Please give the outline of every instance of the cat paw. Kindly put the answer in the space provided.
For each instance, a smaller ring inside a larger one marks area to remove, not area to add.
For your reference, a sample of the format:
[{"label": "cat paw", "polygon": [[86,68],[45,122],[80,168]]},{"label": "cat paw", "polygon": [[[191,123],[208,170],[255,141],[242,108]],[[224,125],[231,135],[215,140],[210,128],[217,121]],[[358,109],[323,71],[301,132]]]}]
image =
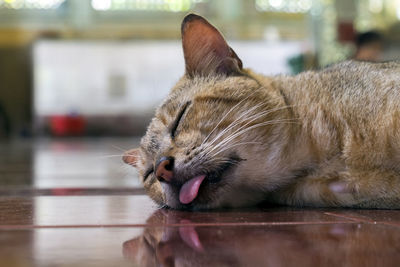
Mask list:
[{"label": "cat paw", "polygon": [[354,186],[347,182],[341,181],[334,181],[336,182],[331,182],[328,186],[330,190],[334,193],[347,194],[352,194],[356,191]]}]

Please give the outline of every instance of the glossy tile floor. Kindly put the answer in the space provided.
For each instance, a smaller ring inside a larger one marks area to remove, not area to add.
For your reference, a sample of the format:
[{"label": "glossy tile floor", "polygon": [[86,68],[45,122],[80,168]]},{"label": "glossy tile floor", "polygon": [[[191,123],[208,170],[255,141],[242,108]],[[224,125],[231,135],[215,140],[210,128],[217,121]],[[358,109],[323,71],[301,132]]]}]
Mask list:
[{"label": "glossy tile floor", "polygon": [[138,139],[88,139],[84,140],[58,140],[16,141],[0,144],[0,266],[205,266],[400,266],[400,211],[370,210],[300,209],[284,207],[260,207],[248,209],[205,212],[187,212],[158,209],[144,193],[141,188],[134,170],[122,164],[120,157],[123,150],[137,145]]}]

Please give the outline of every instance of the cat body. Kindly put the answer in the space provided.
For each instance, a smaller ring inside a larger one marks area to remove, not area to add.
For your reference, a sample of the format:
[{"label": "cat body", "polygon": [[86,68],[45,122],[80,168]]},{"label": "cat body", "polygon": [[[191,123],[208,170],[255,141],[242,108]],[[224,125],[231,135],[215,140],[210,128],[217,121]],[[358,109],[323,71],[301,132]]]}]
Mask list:
[{"label": "cat body", "polygon": [[[400,63],[372,63],[347,61],[318,72],[308,72],[292,77],[277,77],[275,83],[285,95],[295,118],[299,120],[301,127],[297,129],[293,139],[289,144],[298,138],[300,143],[307,144],[301,155],[309,160],[306,165],[307,174],[288,186],[273,193],[273,198],[281,203],[296,205],[361,207],[380,208],[398,208],[400,193],[400,131],[399,127],[400,117]],[[294,147],[293,151],[301,151]]]},{"label": "cat body", "polygon": [[227,44],[220,33],[202,17],[188,14],[182,25],[182,38],[186,67],[186,72],[157,111],[138,149],[127,151],[124,161],[136,167],[150,196],[159,204],[174,208],[201,209],[247,206],[266,201],[279,204],[300,206],[335,207],[399,208],[400,190],[400,96],[400,63],[372,63],[347,61],[320,71],[305,72],[295,76],[279,76],[267,77],[242,68],[242,61]]}]

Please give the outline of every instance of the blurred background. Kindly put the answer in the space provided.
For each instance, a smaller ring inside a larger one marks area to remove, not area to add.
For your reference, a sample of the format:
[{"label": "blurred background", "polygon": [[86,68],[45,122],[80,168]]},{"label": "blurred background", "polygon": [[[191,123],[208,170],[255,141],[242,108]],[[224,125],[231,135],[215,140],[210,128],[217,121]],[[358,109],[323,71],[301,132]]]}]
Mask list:
[{"label": "blurred background", "polygon": [[[194,12],[205,17],[221,31],[242,60],[244,65],[266,75],[294,74],[311,69],[317,69],[350,58],[381,61],[400,58],[400,0],[0,0],[0,200],[11,215],[3,214],[3,220],[30,225],[48,225],[87,222],[92,225],[107,222],[114,218],[132,222],[131,218],[146,219],[157,208],[144,194],[135,169],[123,164],[121,159],[123,151],[137,146],[157,106],[184,72],[184,64],[180,38],[180,24],[186,14]],[[53,261],[59,265],[58,256],[70,252],[64,248],[79,248],[78,254],[71,254],[71,259],[82,257],[81,250],[92,251],[88,243],[81,241],[100,237],[84,231],[90,238],[80,238],[78,247],[70,231],[63,232],[41,229],[45,231],[27,232],[22,244],[33,244],[31,249],[15,254],[15,260],[23,256],[35,259],[39,267]],[[140,234],[138,229],[123,238],[114,235],[95,243],[112,243],[112,249],[98,250],[108,258],[121,259],[121,242]]]},{"label": "blurred background", "polygon": [[[123,151],[137,146],[157,106],[184,72],[184,64],[180,38],[180,24],[186,14],[194,12],[205,17],[221,31],[242,60],[244,65],[266,75],[294,74],[311,69],[317,69],[350,58],[381,61],[400,58],[400,0],[0,0],[0,206],[4,211],[0,215],[0,223],[44,226],[88,223],[88,225],[126,223],[143,222],[158,208],[146,197],[135,169],[123,164],[121,159]],[[76,265],[76,259],[82,259],[82,250],[92,259],[97,247],[90,244],[99,244],[98,252],[107,260],[102,261],[104,266],[112,259],[120,260],[122,243],[140,234],[140,228],[129,229],[130,234],[107,232],[107,227],[101,227],[93,232],[83,228],[77,236],[68,231],[51,229],[11,232],[10,239],[3,239],[6,248],[20,240],[26,250],[18,251],[13,257],[19,262],[25,258],[34,259],[37,266],[58,266],[63,263],[57,258],[70,254],[71,260],[62,266]],[[3,249],[0,253],[11,254]]]},{"label": "blurred background", "polygon": [[0,138],[29,138],[33,136],[125,136],[142,135],[156,107],[183,73],[184,65],[180,41],[180,24],[186,13],[193,12],[202,15],[219,28],[246,66],[264,74],[295,73],[309,69],[316,69],[355,56],[357,52],[357,34],[373,30],[379,37],[381,52],[377,60],[399,59],[400,55],[400,0],[78,0],[0,0]]}]

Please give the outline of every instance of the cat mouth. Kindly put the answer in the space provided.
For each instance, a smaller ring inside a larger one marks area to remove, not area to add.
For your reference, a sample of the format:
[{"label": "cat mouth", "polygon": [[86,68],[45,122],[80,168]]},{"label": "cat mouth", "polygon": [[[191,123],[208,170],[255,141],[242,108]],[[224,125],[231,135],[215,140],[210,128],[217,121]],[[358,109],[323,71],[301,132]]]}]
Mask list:
[{"label": "cat mouth", "polygon": [[231,157],[228,161],[222,164],[217,167],[212,171],[203,174],[197,175],[192,178],[184,183],[181,187],[179,191],[179,199],[180,203],[186,205],[190,204],[198,197],[200,189],[206,184],[215,184],[221,181],[222,177],[225,173],[229,171],[243,159],[236,157]]}]

